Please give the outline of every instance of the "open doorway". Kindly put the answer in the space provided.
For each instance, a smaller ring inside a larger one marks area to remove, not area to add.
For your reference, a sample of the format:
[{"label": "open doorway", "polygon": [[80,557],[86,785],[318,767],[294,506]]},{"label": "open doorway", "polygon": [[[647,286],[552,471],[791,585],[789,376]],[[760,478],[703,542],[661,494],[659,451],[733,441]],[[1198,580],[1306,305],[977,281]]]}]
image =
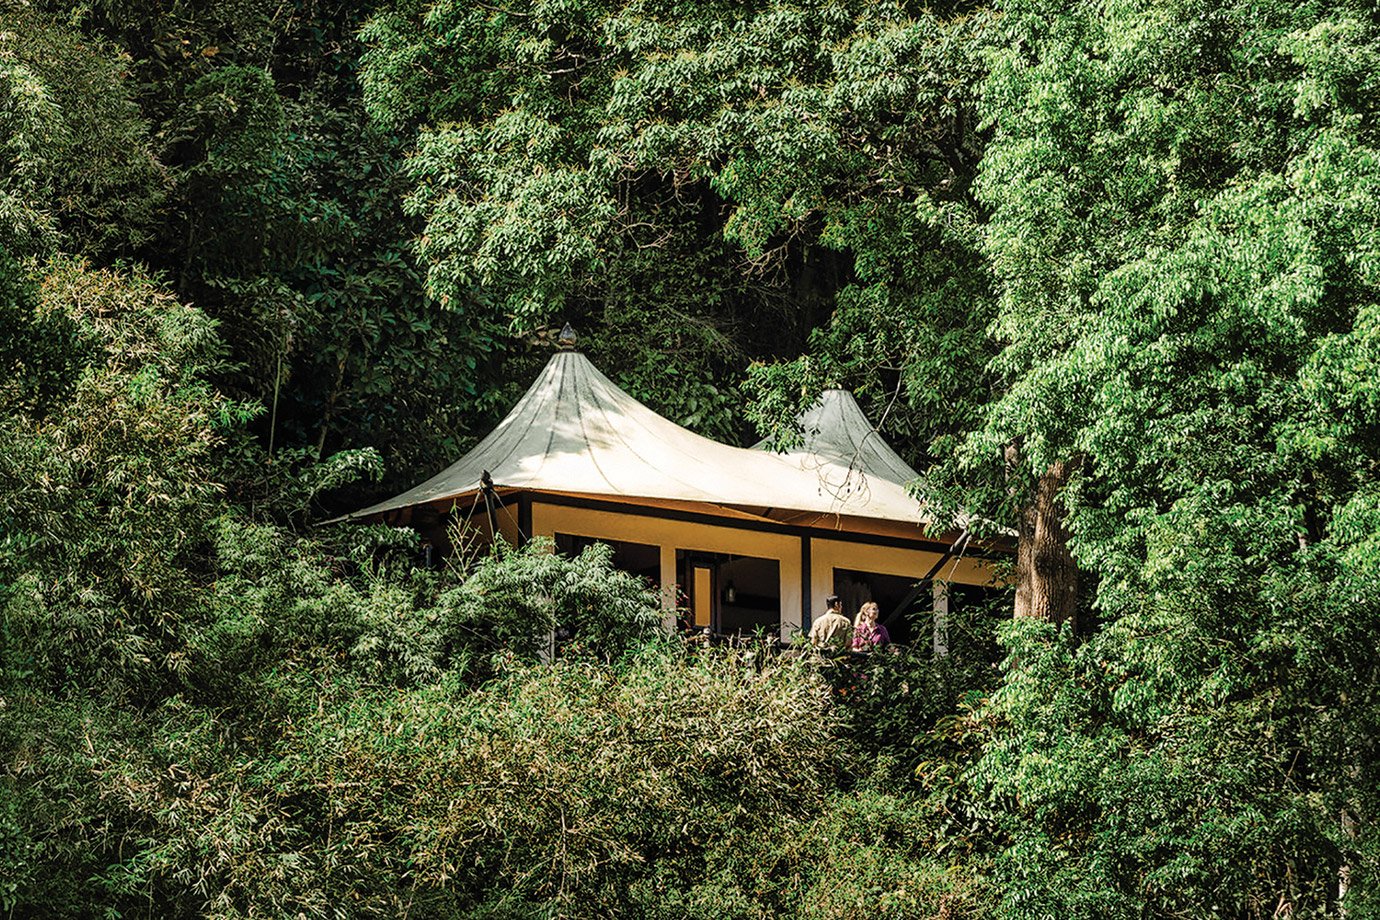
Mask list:
[{"label": "open doorway", "polygon": [[921,629],[932,623],[933,597],[928,582],[919,582],[909,577],[835,568],[834,573],[834,592],[842,601],[844,614],[851,619],[855,618],[860,607],[870,601],[875,601],[879,606],[881,624],[885,626],[893,642],[909,643],[924,633]]},{"label": "open doorway", "polygon": [[685,604],[696,627],[708,626],[716,634],[748,636],[760,631],[777,631],[780,625],[780,564],[776,559],[676,550],[678,582],[685,594]]}]

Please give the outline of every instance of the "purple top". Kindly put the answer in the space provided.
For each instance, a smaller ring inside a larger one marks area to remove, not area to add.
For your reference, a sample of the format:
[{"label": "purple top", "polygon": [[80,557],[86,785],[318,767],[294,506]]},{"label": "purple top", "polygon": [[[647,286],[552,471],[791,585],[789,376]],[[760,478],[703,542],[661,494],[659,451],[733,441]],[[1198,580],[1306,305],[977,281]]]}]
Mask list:
[{"label": "purple top", "polygon": [[853,650],[869,650],[874,647],[885,645],[891,642],[887,629],[880,624],[870,627],[865,625],[859,626],[855,629],[852,645]]}]

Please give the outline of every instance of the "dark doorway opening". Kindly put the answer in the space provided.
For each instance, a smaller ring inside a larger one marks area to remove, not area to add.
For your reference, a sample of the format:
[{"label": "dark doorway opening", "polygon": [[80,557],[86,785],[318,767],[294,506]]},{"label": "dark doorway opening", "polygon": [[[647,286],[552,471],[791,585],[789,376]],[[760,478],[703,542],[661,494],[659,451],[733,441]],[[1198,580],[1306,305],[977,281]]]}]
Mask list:
[{"label": "dark doorway opening", "polygon": [[933,621],[933,597],[929,582],[920,582],[908,577],[835,568],[834,573],[834,592],[843,602],[844,614],[854,620],[859,609],[866,602],[875,601],[879,606],[881,624],[885,626],[893,642],[910,643],[923,636],[927,637]]},{"label": "dark doorway opening", "polygon": [[685,594],[684,604],[691,613],[692,621],[698,627],[708,626],[716,634],[751,636],[757,632],[776,632],[780,624],[780,574],[778,560],[736,555],[677,550],[678,582]]}]

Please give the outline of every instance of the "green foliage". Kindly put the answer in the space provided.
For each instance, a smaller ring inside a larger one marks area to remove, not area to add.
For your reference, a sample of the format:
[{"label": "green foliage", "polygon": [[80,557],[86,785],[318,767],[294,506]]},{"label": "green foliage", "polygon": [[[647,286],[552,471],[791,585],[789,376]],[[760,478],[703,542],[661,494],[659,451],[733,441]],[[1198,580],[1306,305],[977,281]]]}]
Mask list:
[{"label": "green foliage", "polygon": [[470,694],[450,680],[402,692],[363,686],[342,673],[319,685],[306,674],[281,681],[291,703],[264,721],[235,719],[175,698],[134,724],[84,702],[45,701],[44,709],[26,707],[7,725],[7,750],[21,752],[22,775],[7,782],[25,808],[8,828],[22,844],[10,852],[19,905],[46,903],[76,913],[86,902],[133,908],[152,901],[166,914],[237,916],[347,904],[352,915],[393,914],[409,905],[432,916],[543,912],[590,916],[656,903],[656,889],[670,880],[705,878],[702,890],[724,891],[758,917],[768,912],[741,874],[769,883],[764,870],[739,855],[758,837],[818,813],[835,767],[828,743],[827,695],[805,667],[745,672],[732,660],[648,652],[614,670],[587,660],[511,670],[483,691]]},{"label": "green foliage", "polygon": [[444,2],[423,8],[404,2],[370,20],[363,78],[371,116],[391,129],[418,128],[409,209],[427,223],[419,243],[430,292],[483,331],[527,334],[567,318],[581,326],[595,352],[618,358],[610,372],[655,408],[700,430],[725,436],[735,428],[733,382],[725,370],[740,355],[768,357],[793,349],[838,310],[816,347],[855,386],[882,400],[900,369],[911,396],[890,430],[918,441],[913,456],[968,417],[986,351],[972,346],[987,322],[984,270],[963,227],[976,157],[974,86],[990,29],[987,15],[847,4],[666,7],[655,4],[524,4],[503,10]]},{"label": "green foliage", "polygon": [[[411,535],[380,526],[334,537],[335,546],[288,536],[276,528],[227,516],[214,522],[214,583],[202,598],[198,630],[191,642],[206,681],[247,683],[250,696],[254,683],[285,660],[331,670],[339,664],[384,684],[403,686],[430,683],[446,675],[478,685],[512,667],[558,657],[612,661],[652,638],[661,621],[655,599],[635,577],[612,569],[607,546],[594,546],[573,560],[558,556],[540,542],[520,550],[502,549],[479,559],[457,582],[454,573],[416,569]],[[553,645],[557,630],[568,636]]]},{"label": "green foliage", "polygon": [[[19,916],[624,916],[1311,917],[1380,914],[1380,672],[1380,407],[1375,12],[1361,3],[879,4],[858,3],[456,2],[158,4],[45,0],[0,11],[0,908]],[[990,531],[1016,514],[1049,463],[1078,465],[1064,501],[1093,628],[1077,637],[1028,621],[1003,627],[1004,665],[990,668],[990,617],[954,618],[951,656],[876,654],[855,668],[684,654],[656,636],[656,601],[597,548],[569,561],[533,546],[435,572],[417,568],[412,534],[375,527],[297,532],[309,520],[452,459],[509,404],[567,318],[596,362],[658,412],[724,440],[741,436],[743,414],[776,435],[824,385],[847,385],[923,478],[916,490],[936,520]]]},{"label": "green foliage", "polygon": [[986,878],[986,865],[953,859],[945,850],[962,837],[962,830],[948,826],[941,803],[879,786],[831,800],[828,812],[791,846],[802,853],[828,854],[801,898],[796,915],[813,920],[866,916],[883,918],[964,917],[973,920],[991,916],[992,893]]},{"label": "green foliage", "polygon": [[528,660],[556,652],[557,632],[561,633],[562,652],[577,651],[608,661],[631,649],[638,641],[648,639],[660,628],[661,616],[657,598],[638,577],[612,569],[612,550],[605,544],[593,544],[573,560],[556,555],[549,543],[537,541],[518,552],[499,542],[493,555],[481,559],[462,584],[438,598],[440,625],[446,644],[456,650],[467,648],[505,654]]},{"label": "green foliage", "polygon": [[0,248],[23,254],[51,251],[53,247],[94,257],[129,254],[150,236],[155,213],[164,192],[165,180],[152,154],[146,124],[138,116],[127,77],[127,60],[118,50],[90,42],[74,30],[22,4],[4,4],[0,14]]},{"label": "green foliage", "polygon": [[38,285],[28,270],[8,251],[0,246],[0,414],[18,413],[31,418],[40,418],[58,401],[77,375],[83,353],[81,331],[72,317],[60,311],[38,311]]},{"label": "green foliage", "polygon": [[[41,0],[3,14],[3,96],[0,137],[9,153],[0,168],[0,208],[9,218],[2,245],[17,258],[58,250],[86,254],[104,268],[115,258],[137,258],[220,324],[229,358],[212,379],[223,392],[267,407],[253,431],[274,446],[324,457],[339,449],[378,449],[392,477],[466,445],[474,419],[489,420],[504,397],[478,385],[493,372],[469,325],[425,296],[409,251],[413,229],[400,210],[401,140],[366,124],[354,74],[358,52],[355,33],[371,4],[312,3],[286,7],[266,0],[241,0],[189,8],[108,0],[79,6]],[[275,484],[230,482],[236,498],[262,503]]]},{"label": "green foliage", "polygon": [[71,680],[85,686],[143,684],[152,673],[170,678],[186,668],[178,621],[196,584],[186,574],[186,562],[198,550],[206,522],[224,507],[217,454],[225,429],[243,423],[251,409],[223,398],[202,377],[221,357],[213,323],[200,312],[180,305],[145,277],[89,270],[74,259],[51,264],[39,287],[34,323],[38,328],[72,326],[81,350],[69,360],[78,370],[61,402],[39,415],[13,414],[3,417],[3,519],[6,527],[0,579],[10,587],[4,600],[9,639],[51,671],[44,676],[55,683]]},{"label": "green foliage", "polygon": [[451,454],[460,446],[470,409],[458,399],[463,396],[485,407],[475,388],[485,351],[466,326],[420,293],[420,277],[407,259],[407,229],[398,210],[397,141],[368,128],[357,110],[322,93],[292,100],[263,69],[222,67],[189,84],[186,104],[169,129],[183,139],[179,192],[187,202],[186,270],[180,282],[221,319],[242,366],[226,382],[273,407],[269,423],[275,444],[314,449],[319,457],[332,444],[382,447],[389,465],[414,467],[437,449]]},{"label": "green foliage", "polygon": [[1066,494],[1078,562],[1097,576],[1097,613],[1112,624],[1080,647],[1036,624],[1011,631],[1006,679],[993,699],[994,737],[973,778],[1002,813],[1008,844],[997,866],[1010,916],[1272,915],[1328,916],[1337,909],[1339,872],[1354,879],[1346,907],[1366,916],[1373,861],[1368,838],[1352,829],[1360,810],[1370,808],[1374,694],[1374,664],[1347,651],[1375,644],[1380,611],[1369,591],[1355,591],[1351,566],[1367,555],[1345,510],[1367,504],[1375,461],[1367,385],[1338,371],[1340,352],[1364,369],[1376,287],[1370,261],[1380,225],[1367,190],[1374,184],[1373,88],[1352,69],[1376,53],[1369,15],[1349,7],[1134,4],[1098,12],[1012,2],[1006,7],[1007,48],[997,55],[983,93],[994,132],[978,188],[993,212],[984,240],[1000,285],[1001,393],[960,462],[991,467],[1005,445],[1017,444],[1027,476],[1058,460],[1079,458],[1081,473]]},{"label": "green foliage", "polygon": [[945,616],[946,654],[936,655],[930,638],[934,623],[932,611],[917,611],[911,615],[913,629],[921,638],[912,645],[895,644],[869,654],[843,656],[824,672],[835,693],[844,735],[873,759],[873,779],[911,787],[918,764],[936,757],[952,758],[952,751],[938,752],[943,723],[965,706],[972,705],[997,688],[999,652],[993,637],[1010,612],[1010,598],[1001,593],[986,602],[958,603]]},{"label": "green foliage", "polygon": [[697,15],[632,4],[613,21],[632,56],[629,72],[616,81],[602,142],[624,171],[660,173],[688,192],[707,181],[725,214],[719,234],[742,251],[745,271],[789,278],[783,305],[802,317],[808,334],[809,358],[751,367],[749,416],[767,433],[778,434],[823,386],[850,385],[901,451],[918,463],[946,452],[941,439],[969,423],[984,382],[984,328],[989,318],[985,269],[975,251],[968,192],[982,143],[971,127],[976,121],[974,89],[991,29],[987,13],[892,6],[787,5],[763,3],[745,9],[709,7]]}]

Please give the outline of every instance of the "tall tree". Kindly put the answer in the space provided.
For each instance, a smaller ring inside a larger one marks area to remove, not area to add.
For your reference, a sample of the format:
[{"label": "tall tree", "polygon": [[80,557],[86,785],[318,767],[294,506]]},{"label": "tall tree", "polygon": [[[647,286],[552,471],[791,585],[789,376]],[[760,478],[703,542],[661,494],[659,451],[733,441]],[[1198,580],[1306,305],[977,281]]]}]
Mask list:
[{"label": "tall tree", "polygon": [[[357,32],[374,3],[331,0],[286,5],[259,0],[211,4],[146,4],[114,0],[82,5],[42,0],[4,14],[4,87],[14,89],[0,117],[11,166],[0,166],[0,191],[14,215],[12,234],[44,234],[43,247],[87,254],[99,266],[134,258],[168,277],[182,300],[194,303],[219,323],[232,355],[215,373],[226,391],[270,408],[254,422],[262,441],[283,452],[279,464],[301,463],[343,447],[379,446],[394,476],[410,479],[419,467],[435,466],[471,437],[471,425],[490,414],[478,382],[487,354],[468,347],[469,325],[425,295],[410,251],[415,228],[401,210],[402,140],[371,125],[363,112]],[[262,496],[273,477],[246,466],[236,488]]]},{"label": "tall tree", "polygon": [[59,247],[91,257],[108,259],[131,256],[155,232],[155,215],[165,191],[165,177],[154,157],[147,124],[139,115],[126,69],[128,62],[117,47],[91,40],[60,20],[28,7],[0,6],[0,245],[17,255],[47,254]]},{"label": "tall tree", "polygon": [[1380,606],[1355,580],[1375,565],[1372,546],[1354,528],[1373,503],[1377,454],[1373,387],[1341,369],[1372,366],[1380,213],[1374,208],[1377,23],[1361,5],[1156,2],[1064,6],[1020,0],[1002,5],[1007,36],[983,92],[992,131],[978,186],[992,213],[984,238],[998,283],[1001,393],[965,450],[974,465],[1015,444],[1014,469],[1062,504],[1072,557],[1092,575],[1096,614],[1110,625],[1084,647],[1069,650],[1037,623],[1013,630],[1008,677],[990,712],[1003,720],[977,776],[1006,812],[1011,845],[1000,865],[1013,917],[1322,913],[1337,906],[1340,873],[1352,881],[1346,904],[1361,915],[1374,908],[1354,882],[1374,872],[1374,842],[1356,830],[1358,814],[1374,815],[1375,664],[1355,654],[1380,639]]},{"label": "tall tree", "polygon": [[[722,436],[734,436],[736,404],[685,382],[708,376],[719,394],[749,359],[797,354],[816,331],[838,345],[814,348],[824,361],[761,371],[752,390],[770,398],[760,417],[790,417],[778,408],[829,380],[857,385],[882,414],[904,377],[916,410],[890,413],[890,423],[922,456],[944,427],[930,407],[972,404],[965,394],[979,387],[985,277],[970,238],[958,233],[979,147],[974,136],[975,81],[987,19],[962,7],[940,10],[908,5],[593,3],[531,3],[499,9],[443,2],[423,9],[403,3],[371,22],[366,74],[371,110],[384,124],[420,126],[411,206],[427,223],[421,246],[432,292],[479,323],[506,322],[519,333],[563,317],[586,316],[616,345],[607,348],[620,381],[672,416]],[[896,323],[897,313],[920,318],[916,323]]]}]

